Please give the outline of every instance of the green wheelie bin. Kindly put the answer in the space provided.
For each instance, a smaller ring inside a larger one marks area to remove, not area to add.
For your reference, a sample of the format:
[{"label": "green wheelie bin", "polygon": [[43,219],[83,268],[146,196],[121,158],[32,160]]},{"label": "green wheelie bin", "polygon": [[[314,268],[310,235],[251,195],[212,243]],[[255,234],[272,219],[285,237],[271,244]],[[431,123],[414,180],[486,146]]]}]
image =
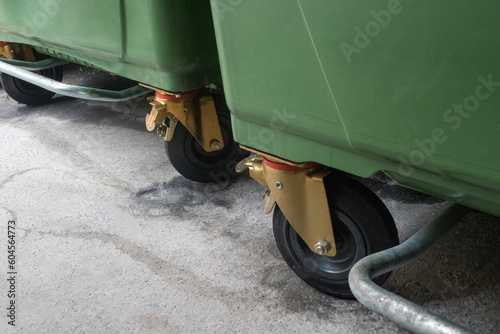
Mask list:
[{"label": "green wheelie bin", "polygon": [[[298,276],[325,293],[342,297],[353,297],[348,285],[348,272],[360,258],[398,244],[397,231],[391,216],[380,199],[346,173],[365,178],[382,171],[401,185],[495,215],[500,216],[500,46],[499,1],[491,0],[480,2],[388,0],[360,1],[305,0],[289,1],[236,1],[229,7],[211,0],[215,29],[226,97],[232,116],[233,133],[236,141],[260,155],[250,157],[240,165],[240,171],[249,166],[251,176],[270,189],[266,194],[266,212],[274,211],[274,234],[283,257]],[[380,285],[388,275],[374,279]]]},{"label": "green wheelie bin", "polygon": [[[186,0],[148,1],[118,0],[102,1],[54,0],[38,1],[22,0],[16,1],[0,0],[0,58],[12,58],[23,61],[33,61],[45,62],[46,67],[39,71],[41,75],[54,81],[62,81],[62,69],[56,61],[50,68],[50,57],[97,68],[136,81],[150,89],[136,87],[122,94],[89,89],[67,87],[44,81],[24,73],[24,80],[20,80],[20,74],[14,69],[11,75],[6,73],[9,69],[2,70],[2,86],[11,97],[22,103],[33,105],[47,102],[55,93],[114,102],[110,96],[120,95],[118,101],[137,96],[138,93],[155,91],[155,96],[149,99],[153,107],[147,118],[147,128],[151,131],[155,129],[165,139],[166,151],[173,165],[181,174],[195,181],[208,182],[216,180],[220,173],[233,173],[231,162],[245,155],[232,138],[230,117],[220,85],[221,77],[209,1]],[[1,62],[0,67],[23,66],[12,62],[8,64]]]}]

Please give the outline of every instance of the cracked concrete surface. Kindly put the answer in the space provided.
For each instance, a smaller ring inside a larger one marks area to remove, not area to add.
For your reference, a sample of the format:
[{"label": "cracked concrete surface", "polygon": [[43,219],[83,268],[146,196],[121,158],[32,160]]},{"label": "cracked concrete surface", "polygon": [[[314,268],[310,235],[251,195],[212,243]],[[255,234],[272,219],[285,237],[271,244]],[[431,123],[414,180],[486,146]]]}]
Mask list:
[{"label": "cracked concrete surface", "polygon": [[[368,310],[355,301],[342,300],[323,295],[301,281],[282,260],[273,239],[271,217],[263,214],[262,187],[245,175],[226,185],[195,184],[178,175],[166,159],[161,138],[145,131],[143,119],[149,108],[145,98],[117,104],[90,102],[58,97],[45,106],[31,107],[18,104],[0,90],[0,226],[4,226],[0,235],[0,309],[5,310],[7,285],[6,223],[13,218],[17,221],[18,267],[16,327],[8,326],[6,316],[0,313],[0,333],[176,333],[214,332],[359,333],[408,333],[404,329]],[[498,333],[500,326],[500,256],[499,252],[500,218],[473,211],[449,235],[413,264],[394,272],[385,287],[479,333]],[[396,186],[377,177],[367,182],[382,198],[395,218],[401,240],[405,240],[449,204]],[[86,69],[83,74],[70,67],[68,76],[76,80],[86,76],[97,82],[116,80]]]}]

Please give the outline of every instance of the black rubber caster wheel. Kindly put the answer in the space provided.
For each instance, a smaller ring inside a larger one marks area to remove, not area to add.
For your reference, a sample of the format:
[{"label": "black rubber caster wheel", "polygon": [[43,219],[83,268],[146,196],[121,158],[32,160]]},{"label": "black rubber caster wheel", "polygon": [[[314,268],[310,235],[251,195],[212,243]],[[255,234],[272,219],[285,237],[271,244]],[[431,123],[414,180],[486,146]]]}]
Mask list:
[{"label": "black rubber caster wheel", "polygon": [[[55,94],[52,92],[7,74],[2,73],[0,77],[1,84],[5,91],[10,97],[18,102],[28,105],[34,106],[43,104],[49,101]],[[47,69],[40,71],[40,74],[48,78],[61,82],[63,78],[63,70],[61,65],[56,67]],[[38,54],[36,54],[36,59],[39,60],[47,59],[46,57]]]},{"label": "black rubber caster wheel", "polygon": [[176,126],[173,137],[170,142],[165,142],[165,146],[167,155],[174,168],[183,176],[193,181],[204,183],[214,182],[215,183],[225,183],[237,175],[235,168],[236,164],[249,155],[249,152],[242,150],[239,146],[233,139],[231,126],[230,113],[222,95],[214,95],[213,97],[224,143],[224,147],[222,150],[213,152],[206,152],[196,140],[179,121]]},{"label": "black rubber caster wheel", "polygon": [[[292,270],[304,281],[322,292],[336,297],[347,298],[354,298],[348,284],[348,274],[355,263],[362,258],[373,253],[398,245],[399,241],[396,227],[391,215],[381,200],[367,188],[359,182],[342,175],[336,175],[332,173],[325,178],[325,187],[327,195],[337,250],[337,255],[333,257],[322,256],[312,252],[291,226],[277,205],[276,205],[273,218],[273,229],[276,242],[283,257]],[[379,286],[389,277],[390,272],[373,279]]]}]

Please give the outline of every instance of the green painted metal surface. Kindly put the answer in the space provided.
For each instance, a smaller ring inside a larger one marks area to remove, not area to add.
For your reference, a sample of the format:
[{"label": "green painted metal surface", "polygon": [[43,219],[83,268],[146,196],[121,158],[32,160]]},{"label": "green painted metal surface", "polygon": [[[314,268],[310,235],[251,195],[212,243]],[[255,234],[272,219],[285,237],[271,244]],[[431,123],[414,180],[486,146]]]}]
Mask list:
[{"label": "green painted metal surface", "polygon": [[227,2],[212,0],[212,8],[226,95],[232,114],[235,139],[242,144],[294,161],[314,161],[367,178],[381,169],[401,184],[500,216],[500,56],[500,2],[496,0],[483,1],[479,3],[466,1],[400,1],[396,0],[354,1],[312,0],[281,1],[247,0]]},{"label": "green painted metal surface", "polygon": [[189,0],[150,0],[146,1],[128,0],[48,0],[42,1],[20,0],[13,1],[0,0],[0,40],[27,44],[36,46],[38,50],[68,60],[100,68],[137,81],[171,91],[186,91],[208,84],[221,81],[210,6],[208,1]]}]

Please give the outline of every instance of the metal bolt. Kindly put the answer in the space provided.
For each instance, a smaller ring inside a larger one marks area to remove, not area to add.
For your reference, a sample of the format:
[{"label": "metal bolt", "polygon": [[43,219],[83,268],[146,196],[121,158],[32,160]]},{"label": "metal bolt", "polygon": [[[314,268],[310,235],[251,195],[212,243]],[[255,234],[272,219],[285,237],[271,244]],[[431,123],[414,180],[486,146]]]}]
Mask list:
[{"label": "metal bolt", "polygon": [[213,140],[211,143],[211,148],[214,150],[219,150],[221,149],[221,145],[219,141],[217,140]]},{"label": "metal bolt", "polygon": [[167,129],[166,125],[161,125],[157,128],[157,132],[161,137],[165,137]]},{"label": "metal bolt", "polygon": [[325,255],[330,249],[329,245],[327,242],[323,241],[319,241],[314,247],[316,253],[320,255]]},{"label": "metal bolt", "polygon": [[282,189],[283,187],[282,183],[279,181],[278,180],[275,184],[276,188],[278,189]]},{"label": "metal bolt", "polygon": [[183,112],[186,113],[188,112],[188,108],[183,108]]}]

